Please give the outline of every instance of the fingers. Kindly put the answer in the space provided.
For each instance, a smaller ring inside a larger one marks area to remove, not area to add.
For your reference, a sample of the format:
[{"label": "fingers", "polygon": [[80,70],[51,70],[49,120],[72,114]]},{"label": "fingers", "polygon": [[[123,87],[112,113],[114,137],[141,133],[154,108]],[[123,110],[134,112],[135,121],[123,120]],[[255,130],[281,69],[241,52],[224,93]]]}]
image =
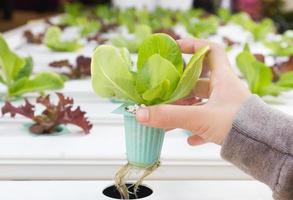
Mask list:
[{"label": "fingers", "polygon": [[201,98],[208,98],[210,94],[210,80],[206,78],[202,78],[198,80],[194,89],[193,90],[191,95]]},{"label": "fingers", "polygon": [[204,119],[204,114],[202,106],[193,106],[171,105],[159,105],[157,106],[152,106],[144,108],[141,108],[137,111],[136,116],[137,121],[147,126],[165,129],[182,128],[193,132],[196,128],[200,126],[200,122]]},{"label": "fingers", "polygon": [[188,38],[190,39],[185,39],[177,40],[177,42],[181,49],[183,53],[189,53],[189,54],[193,53],[199,49],[203,47],[208,46],[210,47],[210,51],[208,55],[208,64],[211,70],[219,70],[217,69],[224,70],[230,70],[230,64],[227,57],[226,53],[224,49],[221,45],[205,40],[198,39],[192,38]]},{"label": "fingers", "polygon": [[186,98],[179,100],[172,104],[177,105],[191,105],[201,102],[201,99],[193,95],[191,96],[190,96]]},{"label": "fingers", "polygon": [[205,142],[205,140],[201,137],[197,135],[190,135],[192,136],[188,137],[187,141],[189,145],[193,146],[198,145],[204,144]]}]

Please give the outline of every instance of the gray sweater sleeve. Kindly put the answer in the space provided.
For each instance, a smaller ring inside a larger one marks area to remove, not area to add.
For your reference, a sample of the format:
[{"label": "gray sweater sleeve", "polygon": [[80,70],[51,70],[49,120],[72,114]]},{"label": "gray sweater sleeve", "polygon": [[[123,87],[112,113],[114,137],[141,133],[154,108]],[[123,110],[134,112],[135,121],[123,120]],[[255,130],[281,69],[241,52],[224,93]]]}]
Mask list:
[{"label": "gray sweater sleeve", "polygon": [[221,154],[224,159],[232,163],[248,174],[270,186],[273,191],[274,198],[278,200],[293,200],[293,117],[271,108],[267,105],[258,97],[253,95],[244,103],[237,115],[233,123],[233,126],[230,132],[226,137],[222,146]]}]

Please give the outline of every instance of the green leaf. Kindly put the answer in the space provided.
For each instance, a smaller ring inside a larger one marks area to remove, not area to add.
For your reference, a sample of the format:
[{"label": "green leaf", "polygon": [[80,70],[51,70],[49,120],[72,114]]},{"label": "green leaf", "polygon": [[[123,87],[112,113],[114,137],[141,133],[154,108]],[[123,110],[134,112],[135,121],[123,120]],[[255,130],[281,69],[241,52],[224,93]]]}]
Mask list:
[{"label": "green leaf", "polygon": [[194,88],[199,77],[202,69],[203,61],[207,52],[209,51],[209,47],[207,46],[196,51],[187,65],[181,77],[176,89],[175,90],[170,99],[169,99],[164,103],[170,103],[176,101],[189,95],[193,88]]},{"label": "green leaf", "polygon": [[134,76],[129,70],[130,68],[129,63],[125,62],[125,56],[122,56],[120,51],[112,46],[106,45],[102,45],[95,49],[93,56],[91,64],[92,84],[94,91],[99,95],[103,97],[109,97],[107,98],[115,97],[136,102],[142,103],[143,101],[137,93],[135,89],[135,81]]},{"label": "green leaf", "polygon": [[230,22],[235,23],[241,26],[245,29],[251,32],[254,37],[255,40],[260,40],[265,39],[266,35],[275,31],[275,27],[273,22],[272,20],[267,18],[262,20],[261,22],[254,22],[248,14],[243,12],[234,15],[231,17]]},{"label": "green leaf", "polygon": [[229,9],[223,8],[219,8],[221,9],[218,9],[217,13],[221,20],[226,23],[230,20],[231,16],[231,11]]},{"label": "green leaf", "polygon": [[280,56],[292,56],[293,54],[293,33],[290,31],[286,31],[283,35],[279,35],[280,38],[276,38],[275,40],[267,40],[264,42],[265,46],[271,49],[273,53],[273,55]]},{"label": "green leaf", "polygon": [[138,70],[141,69],[143,65],[152,55],[157,54],[170,61],[176,68],[180,75],[181,74],[183,70],[183,62],[180,48],[176,42],[175,40],[174,40],[169,36],[165,34],[159,33],[155,34],[153,34],[145,39],[142,44],[140,48],[138,53],[138,57],[137,66]]},{"label": "green leaf", "polygon": [[98,32],[99,28],[100,30],[100,26],[99,22],[95,21],[89,21],[88,20],[84,21],[81,25],[81,29],[80,32],[81,36],[87,36],[94,33]]},{"label": "green leaf", "polygon": [[164,100],[164,98],[163,98],[169,90],[170,86],[170,81],[166,79],[154,87],[147,90],[142,94],[143,100],[144,98],[147,102],[151,102],[147,104],[155,104]]},{"label": "green leaf", "polygon": [[271,69],[263,63],[258,61],[250,52],[248,47],[246,46],[243,52],[242,52],[236,57],[237,65],[245,79],[247,80],[249,88],[251,92],[260,96],[270,95],[272,96],[276,96],[285,91],[289,90],[293,85],[293,73],[283,74],[280,79],[277,83],[273,83],[273,75]]},{"label": "green leaf", "polygon": [[288,72],[283,74],[282,74],[276,84],[279,86],[284,87],[293,88],[293,72]]},{"label": "green leaf", "polygon": [[[139,104],[151,105],[163,103],[170,103],[184,97],[190,93],[197,81],[201,71],[203,60],[210,47],[205,47],[197,51],[193,56],[184,71],[180,73],[181,67],[178,67],[182,60],[182,56],[179,48],[175,40],[165,34],[155,34],[149,37],[144,40],[143,44],[146,44],[150,52],[143,46],[140,56],[141,67],[137,66],[137,70],[133,72],[128,50],[120,49],[107,45],[102,45],[97,48],[93,54],[91,66],[92,84],[94,91],[100,96],[110,98],[124,99]],[[177,67],[173,64],[177,64]]]},{"label": "green leaf", "polygon": [[44,42],[49,49],[56,51],[75,51],[81,48],[83,46],[76,40],[61,41],[61,31],[59,27],[49,27],[45,35]]},{"label": "green leaf", "polygon": [[26,59],[25,57],[25,64],[20,70],[14,80],[17,80],[24,77],[30,77],[32,73],[33,67],[33,61],[31,57],[27,57]]},{"label": "green leaf", "polygon": [[196,37],[201,38],[206,38],[212,34],[216,33],[219,24],[219,20],[214,16],[210,16],[210,17],[202,19],[199,20],[191,23],[187,24],[187,31],[192,34]]},{"label": "green leaf", "polygon": [[129,67],[129,70],[133,69],[132,68],[132,63],[130,54],[127,48],[121,48],[119,49],[120,53],[120,54],[126,63]]},{"label": "green leaf", "polygon": [[174,65],[169,61],[158,54],[155,54],[150,57],[149,58],[140,70],[138,71],[137,76],[136,89],[140,94],[145,92],[145,91],[149,89],[158,88],[158,85],[162,84],[163,87],[167,83],[163,83],[166,79],[169,83],[168,91],[164,92],[164,94],[156,93],[158,95],[157,98],[164,99],[168,98],[173,92],[177,86],[178,82],[180,78],[180,75]]},{"label": "green leaf", "polygon": [[14,53],[10,50],[5,40],[1,34],[0,35],[0,76],[2,77],[2,81],[9,85],[14,80],[21,69],[25,64],[25,60]]},{"label": "green leaf", "polygon": [[133,38],[128,39],[123,36],[120,35],[112,38],[111,41],[112,44],[117,47],[123,47],[127,48],[130,52],[134,53],[138,53],[137,52],[142,43],[144,39],[150,35],[152,34],[151,29],[149,26],[145,25],[138,25],[140,26],[136,26],[135,31],[133,35]]},{"label": "green leaf", "polygon": [[263,96],[269,95],[273,96],[277,96],[282,92],[284,92],[290,90],[290,88],[288,88],[280,86],[277,85],[272,83],[272,84],[269,85],[261,88],[260,89],[258,93],[258,95]]},{"label": "green leaf", "polygon": [[253,93],[259,94],[260,88],[262,88],[270,85],[272,81],[273,77],[273,75],[269,67],[268,67],[263,63],[258,61],[250,51],[248,47],[249,46],[246,46],[243,52],[240,53],[236,58],[237,65],[242,74],[247,81],[250,89]]},{"label": "green leaf", "polygon": [[63,80],[58,74],[50,72],[44,72],[36,75],[33,79],[29,79],[28,77],[24,77],[18,80],[12,84],[9,88],[9,96],[20,96],[25,93],[32,92],[41,92],[47,90],[54,90],[63,88],[64,84]]}]

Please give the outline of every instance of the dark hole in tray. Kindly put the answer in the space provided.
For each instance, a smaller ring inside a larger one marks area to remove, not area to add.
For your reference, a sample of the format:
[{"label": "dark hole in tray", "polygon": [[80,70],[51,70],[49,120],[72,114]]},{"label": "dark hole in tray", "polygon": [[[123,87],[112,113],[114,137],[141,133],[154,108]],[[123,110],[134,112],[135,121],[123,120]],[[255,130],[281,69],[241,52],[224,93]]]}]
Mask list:
[{"label": "dark hole in tray", "polygon": [[[154,192],[151,189],[146,186],[142,185],[140,185],[136,194],[136,197],[133,193],[134,187],[133,185],[128,183],[129,184],[126,184],[129,189],[129,190],[131,194],[129,194],[129,199],[139,199],[144,198],[151,195]],[[117,189],[115,185],[113,185],[108,187],[103,190],[103,194],[108,197],[115,199],[121,199],[121,196]]]}]

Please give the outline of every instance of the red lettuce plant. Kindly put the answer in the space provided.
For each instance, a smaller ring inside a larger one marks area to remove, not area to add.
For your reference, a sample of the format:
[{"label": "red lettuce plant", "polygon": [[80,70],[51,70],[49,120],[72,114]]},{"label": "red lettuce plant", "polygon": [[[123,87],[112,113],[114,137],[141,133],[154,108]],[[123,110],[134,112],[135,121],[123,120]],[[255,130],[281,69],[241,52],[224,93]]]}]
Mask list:
[{"label": "red lettuce plant", "polygon": [[63,74],[65,75],[71,79],[78,79],[90,76],[90,68],[91,58],[83,56],[78,56],[76,59],[76,64],[75,66],[71,64],[70,64],[69,60],[65,59],[66,60],[55,61],[50,63],[49,66],[55,68],[68,68],[69,70],[69,72]]},{"label": "red lettuce plant", "polygon": [[33,133],[40,134],[47,134],[55,132],[58,132],[58,127],[63,124],[65,125],[69,124],[73,124],[82,128],[85,133],[88,134],[92,127],[92,125],[85,116],[85,112],[81,111],[79,105],[76,109],[72,109],[74,102],[72,98],[66,97],[60,93],[56,93],[59,100],[57,104],[53,104],[50,99],[50,95],[42,96],[38,97],[36,101],[37,104],[42,104],[45,108],[39,116],[35,112],[35,105],[33,105],[25,98],[25,104],[18,107],[13,106],[10,102],[6,102],[2,109],[2,115],[5,115],[6,113],[10,113],[11,117],[15,117],[16,114],[18,114],[33,120],[34,124],[28,129]]},{"label": "red lettuce plant", "polygon": [[44,33],[39,33],[35,34],[30,30],[25,30],[23,33],[23,35],[25,38],[27,42],[27,43],[38,44],[42,44],[43,39],[44,37]]}]

